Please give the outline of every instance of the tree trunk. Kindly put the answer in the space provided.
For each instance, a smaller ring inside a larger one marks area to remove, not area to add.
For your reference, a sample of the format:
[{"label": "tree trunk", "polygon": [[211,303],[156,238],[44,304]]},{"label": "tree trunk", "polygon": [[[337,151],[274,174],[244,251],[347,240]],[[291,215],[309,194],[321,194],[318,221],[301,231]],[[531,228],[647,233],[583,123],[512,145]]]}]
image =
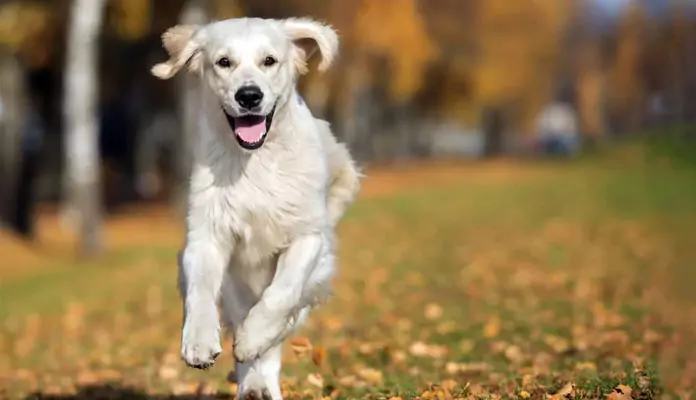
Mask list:
[{"label": "tree trunk", "polygon": [[68,207],[73,211],[79,234],[79,252],[84,255],[95,255],[103,248],[101,229],[101,201],[99,149],[98,144],[99,127],[97,110],[98,92],[98,40],[104,13],[105,0],[73,0],[72,5],[68,36],[65,76],[64,120],[65,126],[65,149],[67,173],[67,191]]},{"label": "tree trunk", "polygon": [[[199,82],[197,78],[188,74],[181,74],[179,80],[179,114],[181,118],[180,138],[177,142],[175,160],[177,164],[175,176],[176,182],[174,194],[174,201],[180,212],[185,213],[186,200],[188,192],[188,177],[191,171],[193,138],[195,137],[197,128],[196,123],[198,116],[196,112],[202,100],[198,88]],[[180,17],[180,24],[202,25],[210,20],[210,11],[213,4],[211,0],[190,0],[185,5]]]},{"label": "tree trunk", "polygon": [[489,157],[499,156],[503,150],[505,124],[503,112],[501,108],[497,107],[488,107],[483,112],[483,124],[482,122],[485,137],[484,156]]},{"label": "tree trunk", "polygon": [[0,197],[0,225],[6,224],[12,225],[16,218],[15,211],[19,172],[22,160],[21,145],[22,128],[24,123],[26,112],[26,103],[23,71],[14,56],[7,51],[3,51],[0,57],[0,193],[4,193]]}]

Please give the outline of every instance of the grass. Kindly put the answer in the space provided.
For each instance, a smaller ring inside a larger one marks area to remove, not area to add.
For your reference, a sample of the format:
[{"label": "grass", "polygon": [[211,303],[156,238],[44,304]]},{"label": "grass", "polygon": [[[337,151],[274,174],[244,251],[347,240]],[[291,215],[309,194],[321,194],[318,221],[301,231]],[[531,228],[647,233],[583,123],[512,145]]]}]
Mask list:
[{"label": "grass", "polygon": [[[340,226],[340,272],[333,300],[312,315],[306,327],[286,347],[283,383],[287,398],[376,398],[559,399],[595,399],[609,395],[614,400],[688,397],[696,383],[695,304],[692,290],[696,257],[696,171],[684,156],[684,146],[654,145],[630,146],[586,159],[528,164],[464,164],[445,170],[424,166],[401,173],[380,171],[366,182],[366,191],[381,194],[360,199]],[[226,379],[233,365],[229,338],[219,362],[207,373],[187,369],[179,359],[180,305],[175,288],[175,256],[178,232],[167,219],[155,223],[142,216],[130,218],[110,237],[120,243],[102,260],[76,264],[64,256],[42,259],[22,274],[10,253],[0,264],[0,398],[195,398],[207,395],[223,398],[233,396],[237,386]],[[140,231],[154,232],[150,239],[125,240]]]}]

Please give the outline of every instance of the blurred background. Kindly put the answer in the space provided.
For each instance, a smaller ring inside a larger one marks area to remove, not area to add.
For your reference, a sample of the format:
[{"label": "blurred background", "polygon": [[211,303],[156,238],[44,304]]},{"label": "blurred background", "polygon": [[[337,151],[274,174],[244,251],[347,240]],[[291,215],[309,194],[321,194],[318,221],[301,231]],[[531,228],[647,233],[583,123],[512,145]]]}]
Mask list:
[{"label": "blurred background", "polygon": [[619,384],[632,388],[634,398],[689,397],[696,369],[690,348],[695,317],[692,296],[696,219],[696,143],[696,2],[688,0],[25,0],[0,3],[0,270],[0,396],[116,397],[235,392],[220,370],[232,364],[228,345],[220,368],[210,376],[184,370],[178,359],[179,305],[175,290],[175,252],[180,243],[189,163],[191,104],[181,87],[192,84],[190,76],[162,82],[149,75],[151,66],[167,58],[159,36],[172,25],[244,16],[267,17],[309,16],[331,23],[341,34],[340,60],[325,74],[312,71],[300,80],[299,90],[315,115],[326,119],[368,172],[361,198],[341,228],[341,275],[335,301],[310,322],[300,344],[292,346],[286,393],[313,396],[461,397],[485,395],[541,398],[565,390],[584,398],[625,395],[613,389]]}]

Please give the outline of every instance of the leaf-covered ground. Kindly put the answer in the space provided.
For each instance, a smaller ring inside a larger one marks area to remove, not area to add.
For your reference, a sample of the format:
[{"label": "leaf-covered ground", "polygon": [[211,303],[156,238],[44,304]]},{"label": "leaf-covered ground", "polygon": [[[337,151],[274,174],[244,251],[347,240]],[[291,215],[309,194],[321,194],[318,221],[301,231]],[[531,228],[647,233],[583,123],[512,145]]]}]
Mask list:
[{"label": "leaf-covered ground", "polygon": [[[612,400],[689,398],[696,383],[696,269],[696,175],[693,169],[652,157],[647,162],[641,149],[615,151],[611,157],[530,164],[502,162],[449,165],[415,165],[399,171],[378,171],[366,180],[363,195],[340,226],[340,274],[335,283],[335,298],[314,313],[300,334],[287,343],[283,377],[284,394],[291,398],[330,398],[597,399],[608,397]],[[181,309],[175,286],[175,251],[182,237],[178,223],[164,210],[116,218],[108,224],[109,253],[99,261],[74,262],[68,257],[71,247],[54,218],[41,219],[41,246],[33,251],[3,235],[0,241],[0,399],[51,398],[232,398],[238,386],[227,378],[233,366],[229,339],[217,364],[207,372],[187,369],[179,358]]]}]

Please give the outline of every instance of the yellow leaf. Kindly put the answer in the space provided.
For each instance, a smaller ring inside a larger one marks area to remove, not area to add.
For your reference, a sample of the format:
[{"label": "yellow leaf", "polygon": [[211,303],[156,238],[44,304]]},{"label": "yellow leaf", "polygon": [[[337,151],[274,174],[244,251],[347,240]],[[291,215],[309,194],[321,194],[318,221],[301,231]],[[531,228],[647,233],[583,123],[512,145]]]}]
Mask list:
[{"label": "yellow leaf", "polygon": [[519,395],[522,399],[527,399],[531,397],[530,393],[524,390],[520,392]]},{"label": "yellow leaf", "polygon": [[493,338],[498,336],[500,332],[501,328],[501,322],[499,316],[494,316],[488,321],[484,327],[484,336],[487,338]]},{"label": "yellow leaf", "polygon": [[597,367],[595,363],[591,362],[580,362],[575,365],[575,369],[580,371],[584,370],[591,371],[596,371]]},{"label": "yellow leaf", "polygon": [[375,369],[369,368],[361,369],[358,374],[360,378],[372,384],[377,385],[382,383],[383,379],[383,375],[381,371]]}]

